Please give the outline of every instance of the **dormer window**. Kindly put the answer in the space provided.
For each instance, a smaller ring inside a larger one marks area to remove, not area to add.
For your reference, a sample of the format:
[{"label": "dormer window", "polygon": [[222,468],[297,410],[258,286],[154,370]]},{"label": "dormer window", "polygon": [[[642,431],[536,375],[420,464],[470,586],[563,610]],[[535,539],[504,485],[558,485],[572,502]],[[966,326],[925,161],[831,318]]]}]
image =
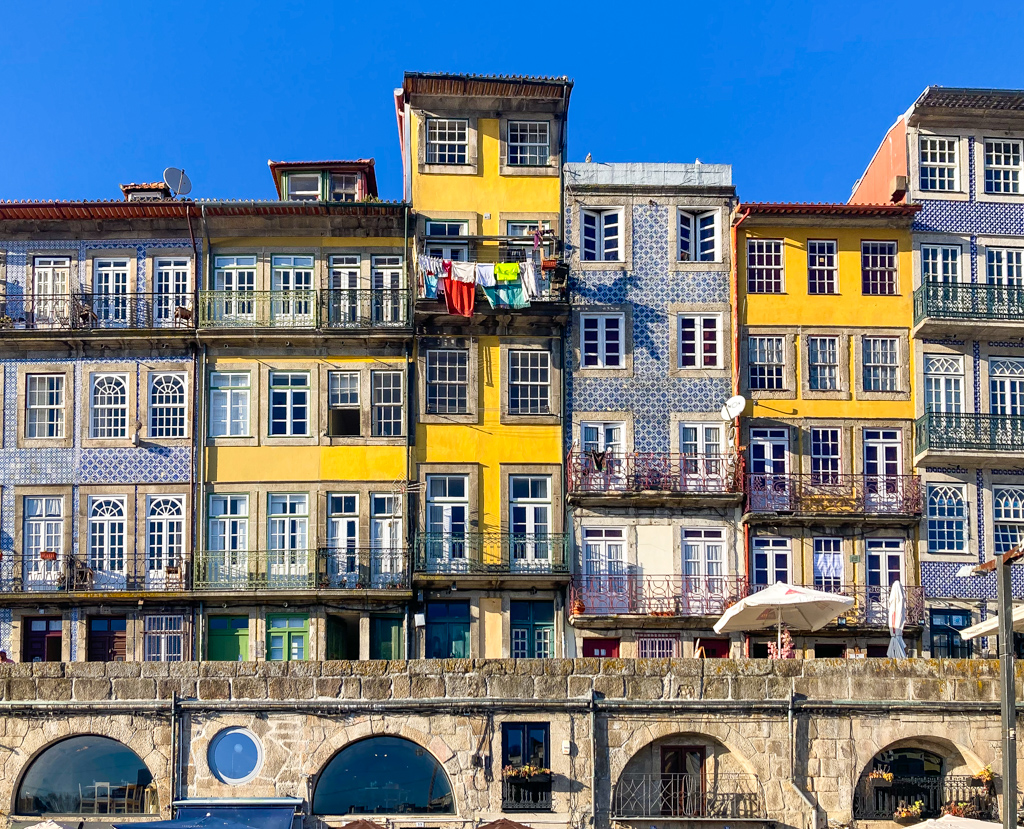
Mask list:
[{"label": "dormer window", "polygon": [[287,181],[288,186],[287,195],[288,200],[308,201],[315,201],[320,199],[320,173],[312,174],[298,174],[288,176]]},{"label": "dormer window", "polygon": [[332,173],[330,176],[330,200],[336,202],[357,202],[358,176],[354,174],[348,174]]}]

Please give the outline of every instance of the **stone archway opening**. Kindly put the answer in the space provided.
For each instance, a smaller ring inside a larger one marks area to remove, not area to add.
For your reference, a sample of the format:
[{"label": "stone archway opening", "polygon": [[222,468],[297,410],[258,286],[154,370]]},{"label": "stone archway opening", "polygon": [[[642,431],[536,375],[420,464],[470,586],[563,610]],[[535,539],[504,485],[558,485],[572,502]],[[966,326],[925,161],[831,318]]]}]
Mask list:
[{"label": "stone archway opening", "polygon": [[943,740],[920,739],[903,741],[889,746],[877,753],[862,771],[854,793],[853,814],[855,819],[871,820],[920,819],[935,818],[947,813],[987,820],[995,816],[996,802],[991,782],[972,775],[962,754],[957,748]]},{"label": "stone archway opening", "polygon": [[747,769],[745,763],[718,740],[705,734],[681,732],[658,738],[639,749],[626,764],[613,789],[612,818],[624,822],[698,820],[763,820],[766,815],[764,794],[758,778]]}]

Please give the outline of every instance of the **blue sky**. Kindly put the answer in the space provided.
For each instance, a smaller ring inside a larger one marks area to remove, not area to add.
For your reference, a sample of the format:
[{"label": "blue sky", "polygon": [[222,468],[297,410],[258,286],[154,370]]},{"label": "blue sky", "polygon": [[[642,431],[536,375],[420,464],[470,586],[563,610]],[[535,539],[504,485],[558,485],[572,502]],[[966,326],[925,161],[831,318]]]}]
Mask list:
[{"label": "blue sky", "polygon": [[1024,22],[1024,6],[1002,4],[997,16],[981,4],[738,2],[541,3],[343,2],[92,2],[5,3],[0,82],[5,102],[0,139],[0,199],[117,198],[119,182],[159,179],[165,165],[184,166],[199,198],[270,198],[275,194],[265,161],[375,156],[382,197],[400,198],[401,179],[392,93],[405,70],[567,75],[576,81],[570,110],[569,159],[580,160],[590,151],[596,161],[701,161],[732,164],[740,197],[746,200],[844,201],[888,127],[928,84],[1024,88],[1024,68],[1016,55],[1016,36]]}]

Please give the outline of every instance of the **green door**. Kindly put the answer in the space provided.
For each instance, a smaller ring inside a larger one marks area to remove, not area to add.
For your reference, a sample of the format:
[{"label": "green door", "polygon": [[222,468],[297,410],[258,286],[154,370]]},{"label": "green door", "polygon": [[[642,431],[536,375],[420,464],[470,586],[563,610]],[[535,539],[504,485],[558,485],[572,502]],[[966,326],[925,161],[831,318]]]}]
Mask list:
[{"label": "green door", "polygon": [[309,624],[308,617],[303,615],[281,615],[267,615],[267,659],[271,661],[299,661],[308,659]]},{"label": "green door", "polygon": [[211,616],[207,618],[209,623],[208,638],[208,649],[207,658],[211,661],[249,661],[249,633],[248,628],[249,620],[247,616]]},{"label": "green door", "polygon": [[402,632],[402,617],[376,616],[370,618],[370,659],[399,660],[404,658],[404,650]]},{"label": "green door", "polygon": [[358,625],[338,616],[328,615],[326,619],[326,660],[358,660]]}]

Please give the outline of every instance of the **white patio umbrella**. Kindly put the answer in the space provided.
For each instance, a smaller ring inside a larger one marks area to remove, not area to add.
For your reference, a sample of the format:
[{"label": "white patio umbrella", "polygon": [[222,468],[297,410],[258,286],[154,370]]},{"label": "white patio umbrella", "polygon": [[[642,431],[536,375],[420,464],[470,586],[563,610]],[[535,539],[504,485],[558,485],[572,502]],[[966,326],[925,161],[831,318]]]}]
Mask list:
[{"label": "white patio umbrella", "polygon": [[915,824],[913,829],[998,829],[1003,825],[998,822],[986,821],[949,815],[945,815],[937,819],[931,819]]},{"label": "white patio umbrella", "polygon": [[901,659],[908,658],[903,634],[903,630],[906,623],[907,613],[906,590],[898,579],[889,587],[888,606],[888,621],[891,638],[887,652],[888,658]]},{"label": "white patio umbrella", "polygon": [[714,625],[715,633],[761,630],[773,627],[777,628],[778,647],[781,647],[781,630],[783,625],[791,629],[815,631],[831,622],[854,603],[854,598],[778,582],[773,585],[746,597],[730,607]]},{"label": "white patio umbrella", "polygon": [[[959,631],[961,639],[968,640],[986,636],[997,636],[999,631],[999,620],[997,615],[993,615],[985,620]],[[1013,630],[1017,632],[1024,632],[1024,604],[1013,609],[1011,617]]]}]

